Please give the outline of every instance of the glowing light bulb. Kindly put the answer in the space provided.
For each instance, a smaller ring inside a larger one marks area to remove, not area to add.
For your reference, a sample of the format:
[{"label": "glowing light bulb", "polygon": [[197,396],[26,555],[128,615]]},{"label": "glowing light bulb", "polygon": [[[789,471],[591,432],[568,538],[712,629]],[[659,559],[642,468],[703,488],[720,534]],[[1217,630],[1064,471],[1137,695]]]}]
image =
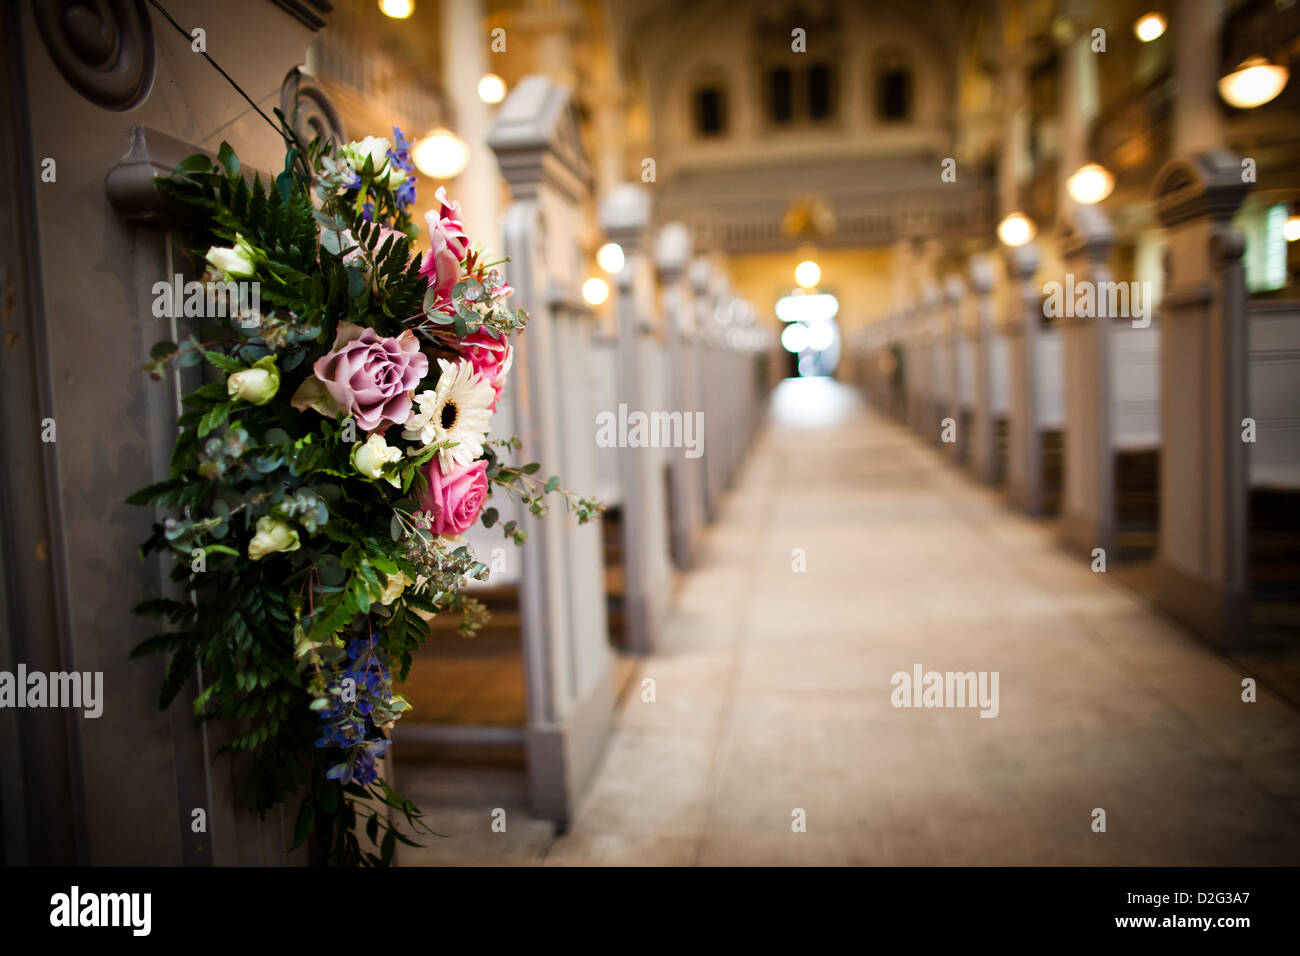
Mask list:
[{"label": "glowing light bulb", "polygon": [[379,9],[387,16],[396,19],[406,19],[412,15],[414,8],[414,0],[379,0]]},{"label": "glowing light bulb", "polygon": [[1089,163],[1079,168],[1067,181],[1067,188],[1072,198],[1083,204],[1094,204],[1103,200],[1112,192],[1115,183],[1113,175],[1101,165]]},{"label": "glowing light bulb", "polygon": [[786,351],[797,354],[809,347],[809,329],[800,323],[793,323],[785,327],[781,337],[781,344]]},{"label": "glowing light bulb", "polygon": [[1153,41],[1163,35],[1167,26],[1167,21],[1161,14],[1152,12],[1144,15],[1137,20],[1134,25],[1135,35],[1144,43]]},{"label": "glowing light bulb", "polygon": [[625,261],[624,252],[619,244],[611,242],[601,246],[597,253],[597,262],[601,269],[608,274],[617,275],[623,268]]},{"label": "glowing light bulb", "polygon": [[816,286],[821,277],[821,271],[817,263],[811,260],[806,260],[798,264],[795,271],[795,279],[802,288],[811,288]]},{"label": "glowing light bulb", "polygon": [[584,299],[589,305],[596,306],[605,302],[609,294],[609,286],[604,280],[598,277],[592,277],[585,281],[582,287],[582,294]]},{"label": "glowing light bulb", "polygon": [[1036,228],[1032,221],[1022,212],[1016,211],[1004,218],[997,228],[999,239],[1008,246],[1017,247],[1023,245],[1031,240],[1036,233]]},{"label": "glowing light bulb", "polygon": [[506,84],[500,76],[489,72],[481,78],[477,88],[480,99],[484,102],[490,104],[500,103],[506,96]]},{"label": "glowing light bulb", "polygon": [[451,179],[463,172],[469,161],[469,147],[458,137],[447,128],[437,128],[414,144],[411,153],[413,162],[422,173],[435,179]]},{"label": "glowing light bulb", "polygon": [[1218,80],[1218,89],[1222,98],[1231,106],[1241,109],[1255,108],[1273,100],[1283,89],[1289,80],[1289,71],[1287,67],[1273,64],[1263,57],[1251,57],[1243,62],[1237,69]]},{"label": "glowing light bulb", "polygon": [[1300,215],[1292,214],[1286,221],[1283,227],[1283,236],[1289,242],[1300,240]]}]

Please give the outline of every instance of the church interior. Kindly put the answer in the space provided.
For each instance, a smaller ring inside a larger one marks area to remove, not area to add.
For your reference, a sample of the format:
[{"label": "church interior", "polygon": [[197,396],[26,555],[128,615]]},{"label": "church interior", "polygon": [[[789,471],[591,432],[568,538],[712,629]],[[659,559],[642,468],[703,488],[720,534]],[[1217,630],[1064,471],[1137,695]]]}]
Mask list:
[{"label": "church interior", "polygon": [[[153,283],[196,276],[187,224],[151,185],[189,155],[233,144],[247,169],[278,174],[284,145],[263,120],[278,109],[304,142],[405,136],[418,184],[418,225],[443,186],[529,313],[490,438],[521,437],[604,507],[590,524],[553,514],[518,548],[477,524],[464,537],[490,574],[465,586],[487,614],[476,635],[438,614],[397,692],[409,703],[378,773],[421,808],[432,831],[396,848],[398,866],[1268,866],[1300,864],[1300,80],[1300,4],[1290,0],[274,0],[5,3],[3,147],[14,179],[0,205],[7,298],[0,376],[2,669],[100,674],[103,712],[0,705],[0,857],[6,865],[308,865],[291,803],[257,815],[238,802],[239,768],[188,715],[205,684],[200,667],[169,711],[156,707],[163,662],[129,658],[150,627],[131,613],[165,574],[136,551],[156,517],[121,502],[165,472],[180,397],[138,372],[167,321],[148,309]],[[503,503],[501,520],[528,521],[524,508]]]}]

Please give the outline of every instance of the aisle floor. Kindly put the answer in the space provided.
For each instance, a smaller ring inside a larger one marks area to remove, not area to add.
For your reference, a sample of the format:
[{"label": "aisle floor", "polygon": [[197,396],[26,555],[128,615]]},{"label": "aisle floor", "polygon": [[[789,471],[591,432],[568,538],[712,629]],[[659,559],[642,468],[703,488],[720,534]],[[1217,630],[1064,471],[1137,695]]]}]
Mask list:
[{"label": "aisle floor", "polygon": [[[400,856],[405,865],[438,864],[1131,864],[1300,864],[1300,714],[1261,684],[1256,703],[1242,702],[1243,671],[1179,629],[1108,575],[1091,572],[1088,560],[1059,548],[1051,525],[1019,516],[907,431],[861,406],[851,391],[825,380],[785,382],[774,396],[772,411],[703,545],[698,568],[683,577],[656,656],[645,659],[620,707],[602,764],[567,834],[556,838],[549,824],[529,819],[521,774],[502,770],[399,767],[398,782],[446,837]],[[892,677],[922,671],[998,673],[997,716],[981,719],[978,707],[894,707]],[[506,833],[490,828],[497,807],[506,812]],[[642,701],[644,679],[654,680],[655,701]],[[1105,832],[1095,831],[1096,809],[1105,810]]]}]

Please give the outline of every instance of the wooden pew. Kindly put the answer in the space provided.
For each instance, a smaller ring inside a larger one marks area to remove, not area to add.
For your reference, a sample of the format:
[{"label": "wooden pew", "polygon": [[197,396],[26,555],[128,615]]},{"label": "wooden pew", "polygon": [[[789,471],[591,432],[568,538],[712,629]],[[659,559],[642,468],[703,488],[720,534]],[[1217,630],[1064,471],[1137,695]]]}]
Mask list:
[{"label": "wooden pew", "polygon": [[[498,112],[489,140],[513,196],[505,214],[505,252],[510,258],[508,277],[531,318],[526,334],[518,340],[514,371],[514,414],[526,461],[541,461],[575,490],[595,489],[597,474],[591,395],[581,380],[591,366],[593,322],[577,291],[586,272],[575,239],[583,231],[590,194],[589,167],[581,149],[571,93],[543,76],[528,76],[516,86]],[[521,552],[520,607],[527,711],[524,734],[531,804],[535,815],[565,828],[604,747],[612,719],[614,679],[605,615],[599,523],[579,528],[575,519],[553,512],[545,520],[529,525],[529,537]]]}]

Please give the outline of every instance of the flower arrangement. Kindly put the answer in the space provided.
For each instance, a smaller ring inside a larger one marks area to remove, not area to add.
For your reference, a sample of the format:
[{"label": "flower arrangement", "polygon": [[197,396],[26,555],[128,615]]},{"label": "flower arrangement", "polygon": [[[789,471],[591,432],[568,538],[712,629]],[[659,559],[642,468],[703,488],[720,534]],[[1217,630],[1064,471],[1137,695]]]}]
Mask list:
[{"label": "flower arrangement", "polygon": [[[401,130],[336,147],[318,140],[304,146],[286,127],[286,169],[270,184],[245,178],[233,149],[222,143],[216,164],[200,153],[155,182],[165,194],[196,208],[213,242],[203,280],[236,291],[257,283],[232,316],[201,317],[188,339],[155,345],[147,369],[157,379],[170,367],[206,366],[208,381],[185,394],[168,478],[136,493],[127,502],[177,511],[153,529],[141,552],[169,552],[178,559],[172,577],[190,599],[152,598],[135,611],[164,618],[170,628],[138,645],[132,655],[169,654],[159,705],[167,708],[199,664],[203,685],[192,705],[197,721],[222,721],[229,730],[221,751],[248,754],[240,795],[260,813],[301,794],[293,846],[308,845],[316,862],[346,865],[388,864],[398,842],[413,842],[389,820],[390,809],[401,813],[415,831],[431,833],[416,806],[393,790],[378,772],[393,724],[410,709],[392,683],[406,677],[434,614],[459,614],[462,630],[472,634],[486,616],[464,585],[488,575],[462,536],[478,520],[520,545],[526,532],[487,504],[494,491],[505,492],[540,517],[548,495],[559,494],[580,523],[598,514],[601,505],[537,476],[539,465],[507,463],[519,440],[487,438],[514,357],[510,339],[525,327],[526,314],[508,305],[512,290],[485,253],[465,235],[459,206],[440,189],[426,218],[430,252],[413,255],[416,180]],[[375,851],[364,848],[357,835],[361,820]]]}]

